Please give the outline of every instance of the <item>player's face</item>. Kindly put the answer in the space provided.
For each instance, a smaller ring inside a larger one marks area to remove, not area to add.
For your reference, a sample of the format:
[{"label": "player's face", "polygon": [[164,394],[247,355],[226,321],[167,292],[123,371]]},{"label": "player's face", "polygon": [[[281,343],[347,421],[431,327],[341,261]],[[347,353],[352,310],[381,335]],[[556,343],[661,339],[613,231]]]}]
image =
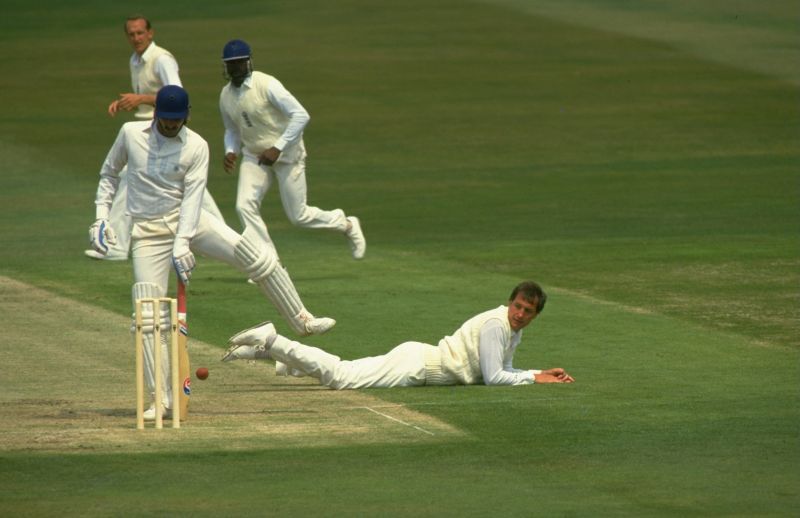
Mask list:
[{"label": "player's face", "polygon": [[148,30],[146,25],[146,21],[142,19],[128,21],[126,24],[126,31],[128,40],[131,46],[137,54],[142,55],[153,40],[153,33],[152,29]]},{"label": "player's face", "polygon": [[535,304],[526,301],[521,293],[518,293],[515,299],[509,302],[508,309],[508,318],[511,328],[515,331],[519,331],[528,325],[537,315],[537,310]]},{"label": "player's face", "polygon": [[250,75],[250,62],[249,57],[245,59],[235,60],[225,62],[226,71],[233,85],[237,87],[241,86],[246,78]]},{"label": "player's face", "polygon": [[169,119],[157,118],[157,127],[159,132],[164,136],[170,138],[176,137],[186,121],[183,119]]}]

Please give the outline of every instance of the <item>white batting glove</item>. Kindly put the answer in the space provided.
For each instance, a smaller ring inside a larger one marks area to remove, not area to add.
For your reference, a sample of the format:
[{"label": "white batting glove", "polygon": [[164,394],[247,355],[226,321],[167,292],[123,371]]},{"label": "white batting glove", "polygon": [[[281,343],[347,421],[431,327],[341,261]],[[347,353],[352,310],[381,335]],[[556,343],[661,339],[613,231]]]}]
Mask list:
[{"label": "white batting glove", "polygon": [[116,244],[117,240],[116,236],[107,219],[102,218],[96,220],[89,229],[89,238],[92,248],[100,254],[106,255],[110,245]]},{"label": "white batting glove", "polygon": [[193,270],[196,264],[195,258],[189,247],[189,241],[184,238],[176,238],[173,247],[173,254],[172,261],[175,269],[183,284],[188,284]]}]

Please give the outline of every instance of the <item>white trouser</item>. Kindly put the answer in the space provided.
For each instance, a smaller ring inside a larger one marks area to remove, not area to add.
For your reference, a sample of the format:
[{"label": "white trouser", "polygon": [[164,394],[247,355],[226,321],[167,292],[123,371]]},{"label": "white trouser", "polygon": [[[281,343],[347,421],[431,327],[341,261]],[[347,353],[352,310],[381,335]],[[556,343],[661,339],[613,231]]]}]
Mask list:
[{"label": "white trouser", "polygon": [[[127,213],[127,199],[128,183],[127,166],[120,172],[120,182],[114,197],[108,219],[111,226],[115,233],[117,238],[117,242],[109,247],[108,256],[115,257],[128,257],[130,246],[133,221],[132,217]],[[202,206],[207,211],[224,223],[224,218],[207,188],[204,194]]]},{"label": "white trouser", "polygon": [[307,205],[307,188],[305,174],[305,156],[297,162],[277,162],[271,166],[259,165],[257,157],[244,152],[239,171],[236,207],[242,225],[255,231],[264,242],[271,243],[267,228],[261,216],[261,204],[273,182],[277,179],[281,200],[285,213],[292,224],[303,228],[328,229],[345,232],[347,225],[345,213],[340,209],[326,211],[316,207]]},{"label": "white trouser", "polygon": [[[171,214],[158,220],[146,221],[134,221],[132,229],[132,262],[135,283],[146,282],[158,285],[157,296],[166,296],[169,278],[173,274],[172,255],[174,232],[177,228],[179,211],[175,211]],[[207,212],[204,208],[201,214],[197,232],[191,243],[191,250],[227,263],[241,270],[234,256],[234,249],[241,236],[231,229],[220,219]],[[166,406],[171,408],[170,359],[166,338],[166,328],[162,337],[162,387]],[[152,334],[145,348],[145,369],[147,386],[152,393],[154,387],[152,344]]]},{"label": "white trouser", "polygon": [[[155,220],[144,220],[134,221],[132,233],[132,251],[134,282],[148,282],[156,284],[166,289],[173,271],[172,258],[173,245],[180,212],[176,210],[165,217]],[[201,212],[196,233],[189,246],[193,252],[222,261],[242,272],[242,267],[235,257],[235,247],[242,237],[220,220],[204,209]]]},{"label": "white trouser", "polygon": [[420,386],[425,384],[425,350],[434,346],[418,342],[406,342],[399,345],[384,355],[359,359],[351,361],[343,361],[338,357],[313,346],[308,346],[279,335],[269,350],[270,357],[319,380],[324,385],[337,390],[344,389],[398,387]]}]

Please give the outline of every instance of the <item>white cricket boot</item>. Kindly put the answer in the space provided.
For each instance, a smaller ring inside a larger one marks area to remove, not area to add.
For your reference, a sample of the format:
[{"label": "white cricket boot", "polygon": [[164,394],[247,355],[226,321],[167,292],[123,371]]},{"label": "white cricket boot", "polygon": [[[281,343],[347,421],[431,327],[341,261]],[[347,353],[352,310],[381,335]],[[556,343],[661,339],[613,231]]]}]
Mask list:
[{"label": "white cricket boot", "polygon": [[239,332],[230,337],[228,341],[228,345],[267,345],[268,342],[274,341],[274,337],[277,333],[273,324],[268,320]]},{"label": "white cricket boot", "polygon": [[[156,412],[155,405],[153,402],[148,409],[144,411],[143,415],[145,421],[154,421],[156,417]],[[170,408],[168,408],[164,404],[162,414],[162,418],[171,418],[172,413]]]},{"label": "white cricket boot", "polygon": [[336,325],[336,320],[328,317],[315,317],[311,316],[303,323],[308,334],[315,335],[322,334],[328,331]]},{"label": "white cricket boot", "polygon": [[353,258],[356,259],[361,259],[364,257],[366,248],[366,242],[365,237],[361,228],[359,218],[351,216],[346,218],[350,224],[350,228],[346,231],[346,235],[349,240]]},{"label": "white cricket boot", "polygon": [[268,321],[240,332],[231,337],[228,342],[230,346],[222,358],[223,362],[238,360],[242,359],[246,360],[269,359],[269,349],[277,336],[277,332],[274,325]]},{"label": "white cricket boot", "polygon": [[105,255],[102,254],[93,249],[88,249],[83,252],[88,257],[97,260],[122,261],[127,261],[127,256],[116,253],[109,252]]},{"label": "white cricket boot", "polygon": [[222,358],[223,363],[236,360],[247,360],[270,359],[268,351],[266,347],[262,345],[231,345]]}]

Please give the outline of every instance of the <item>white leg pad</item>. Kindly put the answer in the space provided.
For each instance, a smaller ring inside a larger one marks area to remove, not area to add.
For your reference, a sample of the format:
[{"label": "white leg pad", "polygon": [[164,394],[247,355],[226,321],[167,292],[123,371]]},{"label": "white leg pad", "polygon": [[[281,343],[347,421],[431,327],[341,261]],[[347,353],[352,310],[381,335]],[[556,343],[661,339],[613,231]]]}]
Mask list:
[{"label": "white leg pad", "polygon": [[[152,395],[155,391],[154,366],[154,327],[156,320],[153,306],[145,303],[142,308],[142,324],[145,380],[148,390]],[[161,333],[162,391],[165,408],[171,408],[171,385],[170,352],[168,338],[171,326],[170,317],[170,309],[163,304],[158,310],[158,317],[161,328]],[[132,318],[131,333],[135,332],[135,302],[140,299],[147,298],[158,298],[164,296],[164,292],[159,285],[152,283],[137,283],[133,285],[132,296],[134,307]]]},{"label": "white leg pad", "polygon": [[279,259],[273,248],[265,245],[255,236],[252,230],[246,229],[235,248],[235,257],[250,279],[257,283],[272,273],[279,265]]},{"label": "white leg pad", "polygon": [[260,243],[248,229],[244,233],[236,247],[235,254],[241,265],[248,274],[249,278],[255,282],[278,310],[282,317],[287,321],[294,332],[302,336],[309,335],[305,322],[314,318],[306,310],[287,271],[282,267],[277,256],[272,249]]}]

